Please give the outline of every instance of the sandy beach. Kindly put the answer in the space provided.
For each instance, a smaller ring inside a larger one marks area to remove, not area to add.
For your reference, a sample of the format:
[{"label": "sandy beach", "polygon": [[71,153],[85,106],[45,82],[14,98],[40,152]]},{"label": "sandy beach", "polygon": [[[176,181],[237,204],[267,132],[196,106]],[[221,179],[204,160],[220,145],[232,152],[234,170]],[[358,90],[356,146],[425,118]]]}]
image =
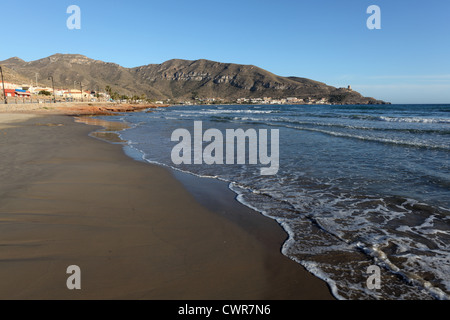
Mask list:
[{"label": "sandy beach", "polygon": [[[97,127],[75,122],[73,117],[61,114],[31,114],[23,112],[19,114],[0,114],[0,276],[0,299],[77,299],[228,300],[300,300],[333,299],[326,284],[310,274],[299,265],[281,254],[281,246],[288,236],[277,223],[239,204],[234,198],[234,194],[222,183],[174,173],[164,168],[133,160],[124,154],[121,146],[107,143],[88,136]],[[68,290],[66,268],[75,264],[81,268],[81,290]]]}]

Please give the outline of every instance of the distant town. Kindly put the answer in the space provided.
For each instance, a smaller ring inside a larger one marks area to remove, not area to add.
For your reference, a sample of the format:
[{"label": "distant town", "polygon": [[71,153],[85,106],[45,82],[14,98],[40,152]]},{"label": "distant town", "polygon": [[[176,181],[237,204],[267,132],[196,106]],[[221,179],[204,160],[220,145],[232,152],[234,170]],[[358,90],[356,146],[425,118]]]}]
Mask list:
[{"label": "distant town", "polygon": [[[331,104],[327,98],[299,98],[295,97],[277,98],[268,97],[258,98],[239,98],[234,100],[230,100],[219,98],[203,98],[193,95],[191,99],[179,100],[170,99],[157,101],[147,98],[145,94],[129,96],[120,94],[114,91],[108,86],[103,91],[99,89],[93,90],[83,89],[83,84],[79,82],[74,82],[73,88],[55,88],[44,86],[24,84],[18,84],[7,82],[0,83],[2,102],[6,96],[8,103],[44,103],[53,101],[56,102],[103,102],[126,103],[146,103],[151,102],[156,104],[187,105],[229,104],[247,104],[270,105],[298,104],[307,105],[318,105]],[[352,91],[350,86],[345,90]]]},{"label": "distant town", "polygon": [[71,88],[60,89],[44,86],[24,84],[18,84],[7,82],[2,82],[0,86],[2,90],[1,95],[6,97],[9,103],[43,103],[50,99],[60,102],[75,102],[79,101],[88,102],[105,102],[111,100],[111,95],[105,91],[103,92],[99,91],[83,90],[81,83],[74,83],[74,87],[78,85],[79,89]]},{"label": "distant town", "polygon": [[8,101],[13,103],[17,101],[20,102],[39,102],[39,100],[54,99],[62,102],[79,101],[83,100],[86,101],[106,101],[110,99],[109,95],[105,92],[96,92],[88,90],[83,90],[81,85],[79,89],[70,88],[64,89],[59,89],[36,85],[16,84],[8,82],[4,82],[2,86],[1,82],[0,85],[3,90],[2,95],[4,94],[8,99]]},{"label": "distant town", "polygon": [[[270,105],[285,105],[283,104],[291,105],[295,104],[304,105],[315,105],[334,104],[327,98],[316,98],[312,97],[304,98],[293,97],[279,98],[266,97],[260,98],[239,98],[235,100],[228,100],[220,98],[205,98],[193,97],[192,100],[185,101],[179,102],[175,102],[175,104],[191,105],[200,104],[247,104]],[[346,88],[341,89],[345,91],[352,92],[351,85]],[[169,100],[165,102],[171,102],[169,98]]]},{"label": "distant town", "polygon": [[224,99],[209,98],[205,99],[198,98],[193,101],[186,101],[182,104],[190,105],[195,104],[226,104],[230,103],[235,104],[256,104],[277,105],[290,104],[288,105],[297,104],[327,104],[329,103],[328,99],[324,98],[318,99],[312,98],[308,98],[304,99],[293,97],[281,98],[277,98],[266,97],[262,98],[240,98],[233,101],[228,101]]}]

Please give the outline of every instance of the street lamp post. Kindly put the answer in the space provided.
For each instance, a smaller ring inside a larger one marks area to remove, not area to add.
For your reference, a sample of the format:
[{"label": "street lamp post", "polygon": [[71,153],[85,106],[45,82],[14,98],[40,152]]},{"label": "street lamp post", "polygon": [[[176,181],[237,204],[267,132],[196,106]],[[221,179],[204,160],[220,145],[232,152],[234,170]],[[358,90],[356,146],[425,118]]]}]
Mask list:
[{"label": "street lamp post", "polygon": [[[81,80],[79,83],[80,85],[80,97],[82,103],[83,101],[83,94],[82,90],[83,86]],[[79,82],[77,81],[74,81],[74,86],[75,88],[75,84]]]},{"label": "street lamp post", "polygon": [[50,80],[52,80],[53,94],[53,102],[56,103],[56,97],[55,93],[54,80],[53,76],[49,76],[48,80],[52,79]]},{"label": "street lamp post", "polygon": [[0,70],[2,83],[3,93],[4,99],[4,103],[7,104],[7,100],[5,88],[3,75],[3,71],[1,66],[0,65]]}]

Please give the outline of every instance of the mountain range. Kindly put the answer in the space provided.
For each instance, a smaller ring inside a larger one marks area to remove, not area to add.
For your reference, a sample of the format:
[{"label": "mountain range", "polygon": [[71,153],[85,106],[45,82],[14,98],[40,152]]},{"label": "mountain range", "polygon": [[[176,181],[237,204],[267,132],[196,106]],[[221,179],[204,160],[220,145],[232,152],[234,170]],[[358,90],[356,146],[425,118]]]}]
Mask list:
[{"label": "mountain range", "polygon": [[126,68],[114,63],[99,61],[77,54],[56,54],[46,58],[28,62],[16,57],[1,61],[5,76],[5,81],[24,83],[35,83],[37,75],[39,85],[51,86],[51,81],[47,79],[52,75],[57,88],[69,88],[80,89],[80,81],[84,89],[89,89],[95,91],[104,91],[107,85],[114,91],[128,95],[140,95],[144,94],[149,98],[155,100],[162,100],[183,101],[195,98],[213,98],[231,101],[240,98],[257,98],[270,97],[275,99],[291,97],[302,99],[325,99],[328,103],[347,104],[382,104],[386,102],[363,96],[358,92],[344,88],[336,88],[317,81],[298,77],[282,77],[255,66],[211,61],[202,59],[193,61],[189,60],[173,59],[160,64],[153,64],[132,68]]}]

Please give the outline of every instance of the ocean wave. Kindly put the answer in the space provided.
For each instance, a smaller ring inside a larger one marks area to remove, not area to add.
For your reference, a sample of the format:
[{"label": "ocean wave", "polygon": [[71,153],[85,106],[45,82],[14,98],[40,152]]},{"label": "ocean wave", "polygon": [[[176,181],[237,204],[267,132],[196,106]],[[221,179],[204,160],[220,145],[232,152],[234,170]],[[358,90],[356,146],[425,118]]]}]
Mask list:
[{"label": "ocean wave", "polygon": [[[348,194],[333,195],[328,192],[315,192],[309,197],[303,197],[295,204],[279,198],[269,191],[253,190],[246,185],[232,184],[230,188],[239,195],[238,201],[276,220],[285,229],[289,236],[283,247],[283,253],[287,256],[301,264],[316,276],[326,281],[332,289],[334,296],[340,299],[352,298],[375,297],[378,293],[368,290],[362,285],[353,283],[348,279],[344,280],[339,278],[340,268],[357,270],[363,260],[377,264],[392,274],[402,277],[403,282],[392,286],[402,286],[403,298],[408,299],[432,297],[436,299],[449,299],[450,285],[449,234],[445,229],[449,218],[450,210],[442,208],[434,208],[415,200],[398,198],[387,199],[366,197],[356,198]],[[332,261],[341,254],[356,256],[341,266],[336,264],[327,268],[324,259]],[[355,251],[362,251],[368,258],[357,258]],[[401,224],[403,220],[412,223],[419,220],[424,222],[411,225]],[[389,298],[390,287],[379,298]],[[321,232],[319,236],[313,234],[312,227]],[[388,250],[393,246],[397,249],[388,254],[384,249]],[[349,295],[343,293],[350,287],[353,293]],[[392,262],[398,256],[407,260]],[[435,274],[434,281],[428,280],[430,274]],[[415,294],[411,287],[411,285],[419,290]],[[258,196],[263,196],[273,202],[264,200]],[[273,213],[280,212],[280,208],[284,208],[285,213]],[[282,199],[292,198],[285,194]],[[297,189],[296,198],[301,197]],[[407,230],[414,231],[405,236]]]},{"label": "ocean wave", "polygon": [[[369,131],[395,132],[403,133],[424,134],[450,135],[450,130],[446,129],[431,129],[409,128],[383,127],[367,126],[356,125],[335,123],[327,122],[329,123],[321,122],[295,120],[291,120],[280,118],[272,118],[267,120],[272,122],[304,125],[308,125],[322,127],[330,127],[346,129],[354,130]],[[251,118],[240,118],[245,122]]]},{"label": "ocean wave", "polygon": [[294,113],[286,116],[296,118],[301,118],[308,117],[313,119],[316,118],[343,119],[360,120],[371,121],[394,122],[416,123],[433,124],[450,124],[450,120],[448,116],[442,117],[435,117],[405,116],[401,115],[395,116],[388,116],[372,114],[355,114],[339,113],[325,113],[321,114],[315,113],[304,113],[300,114]]},{"label": "ocean wave", "polygon": [[281,113],[281,111],[275,110],[242,110],[222,109],[211,109],[207,110],[198,110],[200,111],[192,110],[181,110],[176,112],[181,115],[185,114],[206,115],[227,114],[272,114]]},{"label": "ocean wave", "polygon": [[435,118],[415,117],[397,117],[379,116],[379,119],[383,121],[392,122],[398,122],[419,123],[427,123],[446,124],[450,124],[450,119],[439,118]]},{"label": "ocean wave", "polygon": [[[450,145],[436,144],[431,143],[423,141],[417,141],[403,140],[392,138],[375,137],[371,136],[366,136],[349,133],[334,131],[325,130],[316,128],[303,127],[287,125],[284,127],[298,130],[311,131],[318,132],[329,135],[333,136],[360,140],[380,143],[419,148],[438,149],[448,151],[450,150]],[[274,126],[279,126],[279,124],[270,124]]]},{"label": "ocean wave", "polygon": [[[411,271],[411,272],[406,271],[404,267],[400,267],[393,263],[386,254],[380,247],[379,245],[374,245],[368,246],[360,242],[355,246],[371,257],[375,259],[376,264],[377,264],[388,270],[392,273],[400,276],[408,283],[412,285],[420,288],[428,292],[432,296],[436,299],[441,300],[450,300],[450,295],[438,287],[434,285],[416,272]],[[425,257],[424,256],[418,255],[409,255],[408,259],[417,261]],[[436,263],[436,257],[434,254],[433,258],[433,262]],[[436,271],[434,268],[432,271]]]},{"label": "ocean wave", "polygon": [[326,122],[320,122],[309,120],[293,120],[283,117],[268,117],[262,118],[239,116],[222,116],[214,115],[209,119],[214,122],[242,122],[246,124],[266,124],[269,120],[273,124],[279,123],[280,125],[287,124],[291,124],[306,125],[316,127],[328,127],[353,130],[380,132],[406,133],[415,134],[443,135],[442,136],[450,135],[450,130],[446,128],[425,129],[421,128],[406,128],[371,126],[367,126]]}]

